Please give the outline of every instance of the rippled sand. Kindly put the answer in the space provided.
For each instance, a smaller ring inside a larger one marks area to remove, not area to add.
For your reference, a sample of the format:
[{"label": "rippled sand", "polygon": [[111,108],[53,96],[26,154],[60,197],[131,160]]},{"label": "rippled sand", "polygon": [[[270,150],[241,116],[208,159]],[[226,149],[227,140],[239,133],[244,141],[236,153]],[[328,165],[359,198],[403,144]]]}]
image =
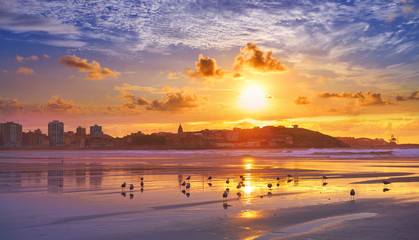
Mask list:
[{"label": "rippled sand", "polygon": [[[419,233],[417,229],[419,203],[419,154],[413,150],[397,155],[388,150],[370,155],[373,150],[365,150],[366,156],[356,152],[352,154],[324,150],[320,151],[307,150],[303,151],[217,151],[146,151],[0,152],[0,239],[307,239],[414,239]],[[353,188],[356,192],[355,200],[351,200],[349,192]],[[238,188],[240,174],[244,177],[243,186]],[[223,199],[222,194],[228,188],[228,198]],[[385,185],[381,182],[385,179],[390,180],[392,184]],[[183,181],[189,182],[191,187],[182,186]],[[125,190],[120,187],[123,182],[128,183]],[[131,184],[135,185],[133,192],[127,187]],[[141,188],[141,177],[145,178]],[[231,183],[226,183],[228,177]]]}]

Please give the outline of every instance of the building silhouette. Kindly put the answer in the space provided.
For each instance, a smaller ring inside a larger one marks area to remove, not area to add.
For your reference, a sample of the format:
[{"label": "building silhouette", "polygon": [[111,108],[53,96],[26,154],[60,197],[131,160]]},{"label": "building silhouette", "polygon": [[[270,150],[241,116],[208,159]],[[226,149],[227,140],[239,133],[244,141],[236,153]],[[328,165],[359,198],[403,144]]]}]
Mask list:
[{"label": "building silhouette", "polygon": [[90,136],[103,136],[102,127],[103,126],[99,126],[95,124],[94,126],[90,126]]},{"label": "building silhouette", "polygon": [[20,147],[22,144],[22,125],[12,122],[7,122],[5,123],[1,123],[0,130],[0,144],[6,147]]},{"label": "building silhouette", "polygon": [[59,146],[64,144],[64,123],[57,120],[53,120],[52,122],[49,122],[48,127],[48,135],[51,147],[52,146]]}]

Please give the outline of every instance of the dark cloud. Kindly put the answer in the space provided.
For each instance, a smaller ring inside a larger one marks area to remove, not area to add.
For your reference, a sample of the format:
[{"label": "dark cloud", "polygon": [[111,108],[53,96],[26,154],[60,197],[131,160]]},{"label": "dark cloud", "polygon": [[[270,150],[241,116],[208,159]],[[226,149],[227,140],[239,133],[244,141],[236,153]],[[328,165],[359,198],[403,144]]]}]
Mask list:
[{"label": "dark cloud", "polygon": [[237,72],[247,67],[263,73],[270,72],[277,72],[286,71],[287,67],[279,62],[279,60],[272,56],[274,51],[267,51],[266,53],[262,50],[260,50],[256,43],[248,43],[245,47],[240,49],[241,53],[235,57],[234,67]]},{"label": "dark cloud", "polygon": [[324,93],[318,94],[318,97],[323,98],[345,98],[356,99],[357,101],[357,105],[362,106],[366,106],[389,105],[393,104],[388,100],[383,100],[380,93],[374,93],[371,91],[367,91],[364,93],[360,91],[359,91],[355,93],[348,92],[336,93]]},{"label": "dark cloud", "polygon": [[187,68],[186,76],[190,77],[191,78],[203,78],[201,79],[207,80],[213,78],[222,78],[226,73],[227,75],[228,71],[226,71],[217,66],[216,61],[215,59],[207,57],[203,57],[202,53],[199,56],[199,61],[195,63],[196,70],[190,69],[192,68]]},{"label": "dark cloud", "polygon": [[0,113],[5,114],[11,114],[23,111],[23,105],[19,100],[15,99],[6,100],[4,99],[0,96]]},{"label": "dark cloud", "polygon": [[100,80],[104,78],[104,76],[115,77],[115,78],[120,74],[115,72],[114,72],[107,68],[102,69],[99,63],[95,61],[93,61],[90,63],[87,62],[87,59],[82,59],[75,56],[62,56],[57,62],[61,64],[65,65],[68,67],[72,67],[77,68],[79,72],[88,72],[87,78],[89,79],[96,80]]},{"label": "dark cloud", "polygon": [[396,98],[397,101],[401,101],[414,100],[419,100],[419,91],[417,91],[413,92],[409,97],[404,97],[397,95]]},{"label": "dark cloud", "polygon": [[300,105],[305,105],[310,104],[310,103],[307,97],[303,96],[298,96],[300,97],[297,97],[295,101],[294,100],[295,104]]},{"label": "dark cloud", "polygon": [[34,74],[34,70],[29,68],[23,67],[19,67],[21,68],[18,68],[16,72],[22,74],[28,75],[32,75]]}]

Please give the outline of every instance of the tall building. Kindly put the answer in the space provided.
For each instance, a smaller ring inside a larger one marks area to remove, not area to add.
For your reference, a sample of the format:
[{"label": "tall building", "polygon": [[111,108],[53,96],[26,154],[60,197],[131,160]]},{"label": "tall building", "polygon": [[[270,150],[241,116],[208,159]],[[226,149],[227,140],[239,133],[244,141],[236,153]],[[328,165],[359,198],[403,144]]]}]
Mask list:
[{"label": "tall building", "polygon": [[52,122],[49,122],[48,127],[48,135],[50,143],[50,145],[55,146],[64,144],[64,123],[57,120],[53,120]]},{"label": "tall building", "polygon": [[17,147],[21,146],[22,142],[22,125],[12,122],[7,122],[5,123],[1,123],[0,134],[0,139],[3,146],[8,147]]},{"label": "tall building", "polygon": [[103,126],[99,126],[95,124],[94,126],[90,126],[90,135],[93,136],[103,136],[102,127]]}]

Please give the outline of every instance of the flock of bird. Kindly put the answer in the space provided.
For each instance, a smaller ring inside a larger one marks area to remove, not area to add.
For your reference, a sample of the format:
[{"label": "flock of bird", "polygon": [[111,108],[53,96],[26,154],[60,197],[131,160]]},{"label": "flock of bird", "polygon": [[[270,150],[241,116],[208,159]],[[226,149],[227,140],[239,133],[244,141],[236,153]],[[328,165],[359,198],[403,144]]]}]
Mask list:
[{"label": "flock of bird", "polygon": [[[186,191],[191,188],[190,180],[192,176],[188,176],[181,184],[185,189],[182,190],[182,193],[189,197],[190,197],[190,193]],[[226,188],[222,195],[223,199],[223,204],[225,208],[228,206],[227,201],[229,194],[230,189]],[[242,175],[240,175],[238,184],[236,188],[239,189],[242,187],[245,187],[245,177]],[[384,187],[383,192],[386,192],[390,190],[387,186],[392,183],[387,180],[383,180]],[[121,184],[122,195],[125,197],[126,196],[125,191],[126,186],[127,186],[126,182]],[[294,179],[293,175],[287,173],[287,183],[291,183]],[[351,200],[355,200],[355,190],[351,188],[350,194]],[[141,180],[140,184],[141,188],[140,191],[143,192],[144,184],[144,176],[139,179]],[[132,200],[133,196],[132,192],[134,189],[134,185],[130,184],[129,188],[130,192],[130,197]],[[326,176],[322,176],[323,186],[326,186],[328,177]],[[280,178],[279,176],[276,177],[277,183],[278,188],[280,186],[279,182]],[[272,182],[267,184],[268,189],[272,189]],[[225,182],[227,185],[230,184],[230,178],[227,178]],[[208,182],[212,180],[212,175],[207,178]],[[236,195],[240,198],[242,193],[238,192]],[[268,196],[272,194],[271,192],[268,192]],[[207,185],[212,186],[211,182]]]}]

